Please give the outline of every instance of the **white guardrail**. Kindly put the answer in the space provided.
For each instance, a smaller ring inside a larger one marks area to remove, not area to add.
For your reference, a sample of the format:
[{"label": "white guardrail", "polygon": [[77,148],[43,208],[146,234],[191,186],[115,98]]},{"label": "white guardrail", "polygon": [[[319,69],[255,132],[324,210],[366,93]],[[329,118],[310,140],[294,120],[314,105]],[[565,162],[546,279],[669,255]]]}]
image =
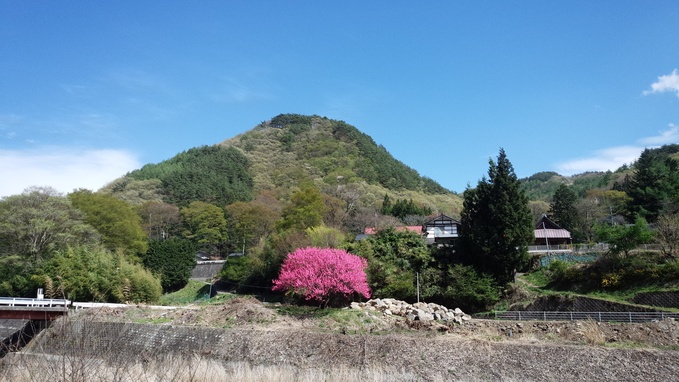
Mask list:
[{"label": "white guardrail", "polygon": [[71,301],[66,299],[48,299],[26,298],[0,297],[0,306],[17,307],[62,307],[67,308],[71,305]]},{"label": "white guardrail", "polygon": [[[128,304],[116,303],[86,302],[75,302],[65,299],[50,299],[28,298],[0,297],[0,307],[55,307],[72,308],[76,310],[92,308],[123,308],[133,306]],[[178,308],[173,306],[150,306],[144,306],[153,309],[171,310]]]}]

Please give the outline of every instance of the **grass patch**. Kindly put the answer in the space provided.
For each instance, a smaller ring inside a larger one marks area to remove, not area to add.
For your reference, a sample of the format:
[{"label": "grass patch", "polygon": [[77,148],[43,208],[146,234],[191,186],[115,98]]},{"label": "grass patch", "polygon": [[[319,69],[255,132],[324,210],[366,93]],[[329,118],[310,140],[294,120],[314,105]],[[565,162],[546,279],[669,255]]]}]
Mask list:
[{"label": "grass patch", "polygon": [[[159,303],[162,305],[183,305],[195,302],[199,300],[208,300],[210,292],[210,285],[204,282],[195,280],[190,280],[185,287],[175,292],[165,294],[159,298]],[[215,292],[213,289],[213,295]]]},{"label": "grass patch", "polygon": [[540,288],[546,287],[550,282],[549,278],[542,269],[535,271],[518,277],[525,279],[524,280],[527,282]]}]

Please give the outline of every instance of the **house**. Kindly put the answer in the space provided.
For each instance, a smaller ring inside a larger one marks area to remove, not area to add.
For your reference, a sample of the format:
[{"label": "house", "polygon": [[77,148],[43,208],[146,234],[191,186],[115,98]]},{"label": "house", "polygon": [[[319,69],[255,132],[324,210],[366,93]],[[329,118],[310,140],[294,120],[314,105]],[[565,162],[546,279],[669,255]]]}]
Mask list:
[{"label": "house", "polygon": [[562,245],[572,244],[572,238],[570,232],[567,230],[562,228],[552,220],[548,218],[546,214],[543,214],[536,224],[534,232],[535,240],[534,245],[538,246],[557,247]]},{"label": "house", "polygon": [[428,221],[423,224],[422,229],[423,235],[429,245],[453,245],[459,237],[460,227],[460,222],[457,220],[440,213],[439,215]]}]

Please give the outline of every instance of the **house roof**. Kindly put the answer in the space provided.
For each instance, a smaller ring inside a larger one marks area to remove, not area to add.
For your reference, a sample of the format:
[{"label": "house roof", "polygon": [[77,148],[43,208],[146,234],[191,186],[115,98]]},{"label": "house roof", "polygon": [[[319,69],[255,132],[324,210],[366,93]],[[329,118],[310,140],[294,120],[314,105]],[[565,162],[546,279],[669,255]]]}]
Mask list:
[{"label": "house roof", "polygon": [[560,226],[550,219],[548,218],[546,214],[543,214],[541,218],[538,221],[535,226],[534,235],[536,239],[571,239],[571,235],[569,231],[560,227]]},{"label": "house roof", "polygon": [[439,215],[431,219],[424,223],[425,226],[435,224],[439,222],[451,222],[455,224],[460,224],[460,222],[459,221],[448,216],[443,214],[439,214]]},{"label": "house roof", "polygon": [[544,229],[540,228],[534,230],[534,234],[536,239],[571,239],[571,235],[569,231],[564,229]]},{"label": "house roof", "polygon": [[535,226],[535,229],[562,229],[562,227],[560,226],[552,220],[548,218],[546,214],[543,214],[539,220],[537,222]]}]

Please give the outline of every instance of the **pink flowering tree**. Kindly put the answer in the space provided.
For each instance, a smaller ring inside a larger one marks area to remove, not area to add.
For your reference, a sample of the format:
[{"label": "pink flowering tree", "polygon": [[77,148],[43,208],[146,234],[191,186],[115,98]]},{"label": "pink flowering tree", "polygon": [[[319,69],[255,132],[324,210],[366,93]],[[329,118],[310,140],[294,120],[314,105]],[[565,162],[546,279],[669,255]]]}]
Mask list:
[{"label": "pink flowering tree", "polygon": [[355,294],[368,298],[370,297],[370,290],[365,272],[367,265],[367,260],[340,249],[307,247],[298,249],[288,254],[282,265],[279,278],[273,281],[273,291],[285,291],[289,294],[303,297],[308,301],[316,301],[326,306],[330,303],[349,300]]}]

